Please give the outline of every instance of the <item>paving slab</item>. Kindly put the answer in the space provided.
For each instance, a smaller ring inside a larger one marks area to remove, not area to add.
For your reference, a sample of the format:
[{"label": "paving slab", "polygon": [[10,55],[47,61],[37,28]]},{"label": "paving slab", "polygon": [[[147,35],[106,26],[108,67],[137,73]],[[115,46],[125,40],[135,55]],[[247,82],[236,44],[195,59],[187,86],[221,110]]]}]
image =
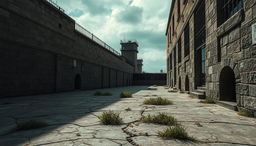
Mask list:
[{"label": "paving slab", "polygon": [[[225,108],[215,104],[202,104],[199,99],[191,98],[189,94],[169,93],[165,87],[132,86],[128,87],[71,92],[54,94],[0,99],[0,113],[1,117],[0,122],[0,145],[9,146],[16,145],[29,146],[38,145],[61,146],[72,145],[119,146],[121,145],[126,146],[138,145],[153,146],[164,146],[168,145],[181,146],[185,145],[190,146],[198,145],[205,146],[236,146],[241,145],[256,146],[256,119],[239,116],[236,112]],[[184,141],[173,139],[166,140],[158,136],[158,132],[168,128],[168,126],[142,123],[140,120],[143,116],[152,115],[156,115],[159,113],[165,113],[176,118],[180,124],[184,126],[189,135],[195,138],[198,142]],[[122,124],[118,126],[108,126],[100,124],[99,116],[105,111],[113,111],[120,114],[120,116],[123,120]],[[46,122],[50,126],[38,129],[23,131],[15,131],[14,129],[18,124],[30,120],[34,120]],[[144,105],[143,100],[150,98],[155,98],[162,97],[173,101],[173,105],[162,106],[150,105]],[[133,98],[120,98],[119,96],[122,91],[132,92]],[[111,96],[94,96],[95,91],[108,92],[114,94]]]}]

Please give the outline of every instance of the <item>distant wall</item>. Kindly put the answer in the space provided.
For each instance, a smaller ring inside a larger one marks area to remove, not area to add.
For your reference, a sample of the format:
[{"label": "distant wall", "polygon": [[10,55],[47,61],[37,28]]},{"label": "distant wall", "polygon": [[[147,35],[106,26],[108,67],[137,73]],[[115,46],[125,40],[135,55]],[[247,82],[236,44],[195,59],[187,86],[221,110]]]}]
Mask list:
[{"label": "distant wall", "polygon": [[133,85],[166,85],[166,78],[167,74],[165,73],[139,73],[137,74],[133,74]]},{"label": "distant wall", "polygon": [[[30,1],[7,0],[0,3],[0,90],[0,97],[27,95],[67,91],[75,90],[76,77],[80,75],[80,89],[88,89],[105,88],[131,85],[132,75],[134,67],[128,64],[117,55],[104,48],[85,36],[75,30],[75,22],[65,14],[54,7],[44,0]],[[120,79],[119,83],[116,79]]]}]

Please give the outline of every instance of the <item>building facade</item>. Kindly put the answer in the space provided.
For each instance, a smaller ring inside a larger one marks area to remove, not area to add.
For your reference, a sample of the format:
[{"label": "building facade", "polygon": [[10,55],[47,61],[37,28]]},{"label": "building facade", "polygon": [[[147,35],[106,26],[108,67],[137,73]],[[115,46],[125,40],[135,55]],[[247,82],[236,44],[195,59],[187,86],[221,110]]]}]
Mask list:
[{"label": "building facade", "polygon": [[188,91],[193,95],[198,95],[198,97],[209,97],[214,98],[218,103],[226,104],[230,107],[247,108],[255,111],[256,107],[256,47],[254,41],[256,34],[253,33],[256,21],[256,0],[173,0],[171,8],[166,32],[167,42],[167,82],[170,87],[174,87],[184,91]]}]

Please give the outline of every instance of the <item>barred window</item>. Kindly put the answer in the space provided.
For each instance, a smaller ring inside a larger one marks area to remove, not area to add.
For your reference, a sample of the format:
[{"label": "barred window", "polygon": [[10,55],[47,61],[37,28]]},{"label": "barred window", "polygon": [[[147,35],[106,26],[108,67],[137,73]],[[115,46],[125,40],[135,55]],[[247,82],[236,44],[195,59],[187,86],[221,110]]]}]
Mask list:
[{"label": "barred window", "polygon": [[178,63],[182,62],[181,61],[181,49],[182,51],[181,46],[181,39],[179,39],[178,42]]},{"label": "barred window", "polygon": [[175,22],[174,16],[173,14],[172,23],[172,35],[174,36],[175,23],[174,20]]},{"label": "barred window", "polygon": [[177,21],[181,20],[180,19],[180,0],[178,0],[177,3],[177,11],[178,17]]},{"label": "barred window", "polygon": [[174,54],[173,52],[174,56],[174,69],[176,66],[176,46],[174,49]]},{"label": "barred window", "polygon": [[189,55],[190,53],[190,33],[189,26],[190,28],[189,24],[190,23],[188,23],[185,28],[184,31],[184,55],[185,57]]},{"label": "barred window", "polygon": [[172,70],[172,53],[169,58],[170,70]]},{"label": "barred window", "polygon": [[243,0],[218,0],[218,5],[217,3],[218,11],[218,25],[221,25],[222,24],[237,12],[241,9],[243,8]]}]

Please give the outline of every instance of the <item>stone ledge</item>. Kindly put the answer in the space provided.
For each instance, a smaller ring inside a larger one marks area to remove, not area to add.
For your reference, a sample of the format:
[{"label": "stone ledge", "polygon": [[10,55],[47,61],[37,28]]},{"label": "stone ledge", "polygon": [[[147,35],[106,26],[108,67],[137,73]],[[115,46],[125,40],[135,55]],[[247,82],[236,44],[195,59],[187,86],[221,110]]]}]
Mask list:
[{"label": "stone ledge", "polygon": [[217,36],[221,36],[226,33],[228,32],[242,22],[244,17],[244,11],[243,9],[239,11],[225,22],[220,26],[217,29]]}]

